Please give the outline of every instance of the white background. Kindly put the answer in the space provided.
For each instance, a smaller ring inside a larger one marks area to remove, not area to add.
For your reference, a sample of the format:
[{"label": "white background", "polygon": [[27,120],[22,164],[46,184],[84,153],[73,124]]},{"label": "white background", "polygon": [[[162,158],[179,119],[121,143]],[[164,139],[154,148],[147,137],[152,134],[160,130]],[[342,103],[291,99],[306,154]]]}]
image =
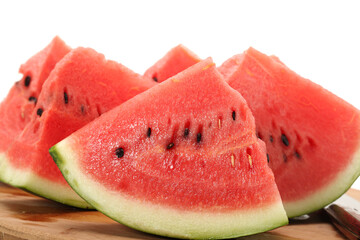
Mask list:
[{"label": "white background", "polygon": [[[47,45],[56,34],[72,47],[84,46],[93,48],[107,57],[123,64],[141,74],[171,48],[181,43],[203,58],[211,56],[218,65],[231,56],[241,52],[252,46],[265,53],[277,55],[287,65],[301,75],[310,79],[360,108],[359,84],[360,74],[360,1],[354,1],[213,1],[209,0],[155,1],[71,1],[64,0],[60,1],[0,1],[0,99],[4,98],[7,92],[14,82],[20,79],[18,72],[19,65]],[[360,189],[359,179],[354,186]]]}]

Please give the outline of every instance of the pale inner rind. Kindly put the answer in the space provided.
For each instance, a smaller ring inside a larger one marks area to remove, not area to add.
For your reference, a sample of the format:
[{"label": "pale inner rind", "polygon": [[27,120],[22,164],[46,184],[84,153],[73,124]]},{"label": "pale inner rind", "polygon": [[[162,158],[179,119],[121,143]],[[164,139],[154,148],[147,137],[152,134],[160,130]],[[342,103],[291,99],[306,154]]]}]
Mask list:
[{"label": "pale inner rind", "polygon": [[79,196],[68,186],[47,180],[34,174],[30,171],[26,169],[21,169],[15,168],[9,163],[8,159],[4,153],[0,153],[0,180],[5,183],[6,183],[15,187],[22,188],[31,192],[35,194],[61,203],[73,206],[83,208],[94,208]]},{"label": "pale inner rind", "polygon": [[327,185],[322,188],[316,190],[313,194],[305,196],[305,198],[295,201],[291,201],[284,202],[284,207],[286,211],[289,218],[298,216],[303,214],[304,212],[307,213],[320,209],[334,201],[338,198],[349,189],[355,180],[357,179],[360,172],[360,146],[357,151],[354,155],[350,163],[344,171],[339,171],[338,175]]},{"label": "pale inner rind", "polygon": [[173,208],[154,204],[129,197],[116,192],[112,192],[105,188],[99,183],[94,180],[83,173],[77,162],[77,156],[71,149],[71,144],[67,144],[67,139],[56,145],[52,151],[56,152],[58,159],[58,164],[60,168],[67,180],[74,189],[78,193],[98,210],[117,221],[136,229],[165,236],[185,238],[229,238],[261,232],[287,224],[288,220],[280,199],[276,202],[263,207],[249,210],[238,210],[225,213],[204,211],[178,211]]}]

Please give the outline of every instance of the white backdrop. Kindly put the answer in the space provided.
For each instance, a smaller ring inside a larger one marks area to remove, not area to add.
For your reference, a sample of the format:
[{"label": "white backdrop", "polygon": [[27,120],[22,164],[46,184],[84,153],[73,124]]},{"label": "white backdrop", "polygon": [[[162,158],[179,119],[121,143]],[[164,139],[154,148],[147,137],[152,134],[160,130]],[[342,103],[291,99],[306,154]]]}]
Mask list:
[{"label": "white backdrop", "polygon": [[[20,78],[17,72],[20,64],[47,45],[56,34],[72,47],[84,46],[93,48],[107,57],[123,64],[141,74],[171,48],[180,43],[186,46],[203,58],[211,56],[218,65],[231,56],[241,52],[252,46],[265,53],[277,55],[287,65],[301,75],[310,79],[360,108],[359,88],[357,83],[360,79],[360,1],[352,1],[225,1],[197,0],[165,1],[89,1],[15,1],[0,1],[0,99],[4,98],[11,85]],[[354,186],[360,189],[359,179]]]}]

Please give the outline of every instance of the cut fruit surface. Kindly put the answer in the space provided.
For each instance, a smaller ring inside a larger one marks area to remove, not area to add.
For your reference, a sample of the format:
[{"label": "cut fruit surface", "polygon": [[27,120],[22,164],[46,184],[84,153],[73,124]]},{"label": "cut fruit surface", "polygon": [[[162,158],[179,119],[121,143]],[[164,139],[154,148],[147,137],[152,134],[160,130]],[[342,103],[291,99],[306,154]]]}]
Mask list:
[{"label": "cut fruit surface", "polygon": [[71,50],[59,37],[55,37],[49,45],[44,49],[29,59],[25,64],[21,65],[19,72],[24,76],[20,81],[16,82],[9,92],[6,98],[0,103],[0,155],[4,153],[12,142],[21,132],[30,120],[30,116],[36,104],[43,84],[54,67],[56,63],[66,55]]},{"label": "cut fruit surface", "polygon": [[83,48],[77,48],[68,53],[56,66],[44,84],[36,104],[36,108],[31,113],[30,120],[21,133],[2,156],[0,176],[3,181],[17,187],[23,188],[38,195],[73,206],[86,208],[90,206],[75,193],[67,183],[49,154],[48,149],[53,145],[107,111],[154,85],[156,83],[144,81],[142,76],[133,72],[119,63],[105,59],[103,55],[98,53],[91,49]]},{"label": "cut fruit surface", "polygon": [[219,68],[229,85],[241,93],[248,103],[255,117],[258,137],[266,143],[269,160],[269,165],[272,169],[287,213],[289,217],[299,216],[319,209],[330,203],[343,194],[359,176],[360,170],[360,113],[356,108],[318,85],[294,73],[274,56],[269,57],[250,47],[244,54],[233,56]]},{"label": "cut fruit surface", "polygon": [[182,45],[178,45],[172,49],[162,58],[158,61],[145,72],[144,75],[145,78],[149,78],[157,82],[162,82],[171,77],[193,65],[199,62],[201,59],[187,48]]},{"label": "cut fruit surface", "polygon": [[71,135],[50,149],[51,154],[65,177],[75,191],[97,209],[115,220],[133,228],[159,235],[182,238],[229,238],[257,233],[281,226],[287,223],[287,218],[271,171],[267,163],[265,147],[264,143],[256,137],[254,119],[245,101],[239,93],[229,87],[222,78],[211,59],[206,59],[108,112]]}]

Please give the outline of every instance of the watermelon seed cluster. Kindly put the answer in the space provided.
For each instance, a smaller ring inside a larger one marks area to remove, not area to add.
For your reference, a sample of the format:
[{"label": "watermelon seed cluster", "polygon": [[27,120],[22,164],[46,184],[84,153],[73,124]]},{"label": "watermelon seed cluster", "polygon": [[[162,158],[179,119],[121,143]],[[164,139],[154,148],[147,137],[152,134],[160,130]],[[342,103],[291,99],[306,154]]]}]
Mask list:
[{"label": "watermelon seed cluster", "polygon": [[[280,140],[283,146],[288,147],[290,146],[290,142],[288,137],[287,137],[285,133],[282,133],[280,137]],[[297,158],[295,159],[300,159],[302,158],[301,155],[297,149],[294,150],[293,155]],[[283,161],[286,162],[288,161],[288,154],[287,156],[284,152],[282,156],[283,157]],[[257,132],[257,137],[262,140],[263,140],[263,137],[260,131]],[[269,139],[270,143],[274,143],[274,139],[273,135],[269,135]],[[312,143],[314,146],[314,144],[311,140],[313,139],[308,139],[309,141],[309,143],[312,147]],[[267,159],[268,163],[270,162],[269,155],[268,153],[267,155]],[[298,139],[299,139],[298,135],[296,132],[297,138]],[[273,122],[273,126],[274,128],[274,124]]]},{"label": "watermelon seed cluster", "polygon": [[[202,133],[203,125],[199,126],[198,131],[196,135],[196,143],[200,143],[202,140]],[[124,155],[124,150],[121,146],[115,150],[115,154],[118,158],[122,158]],[[188,122],[184,125],[186,126],[184,130],[184,138],[187,138],[190,133],[190,131],[189,127],[190,123]],[[166,144],[166,150],[170,150],[174,148],[175,146],[174,142],[170,142],[167,146]],[[146,137],[149,138],[151,137],[152,130],[149,126],[146,131]],[[231,113],[231,117],[235,122],[236,118],[236,112],[234,109]],[[235,164],[235,156],[231,154],[231,164],[234,168]],[[66,105],[68,102],[68,96],[65,90],[64,93],[64,100]],[[251,148],[250,150],[250,154],[248,154],[250,166],[252,166],[251,153]],[[221,128],[221,122],[222,118],[220,116],[218,120],[219,128]],[[168,123],[171,124],[171,120],[169,117]],[[83,105],[82,108],[83,110]],[[211,126],[210,124],[209,127]]]}]

